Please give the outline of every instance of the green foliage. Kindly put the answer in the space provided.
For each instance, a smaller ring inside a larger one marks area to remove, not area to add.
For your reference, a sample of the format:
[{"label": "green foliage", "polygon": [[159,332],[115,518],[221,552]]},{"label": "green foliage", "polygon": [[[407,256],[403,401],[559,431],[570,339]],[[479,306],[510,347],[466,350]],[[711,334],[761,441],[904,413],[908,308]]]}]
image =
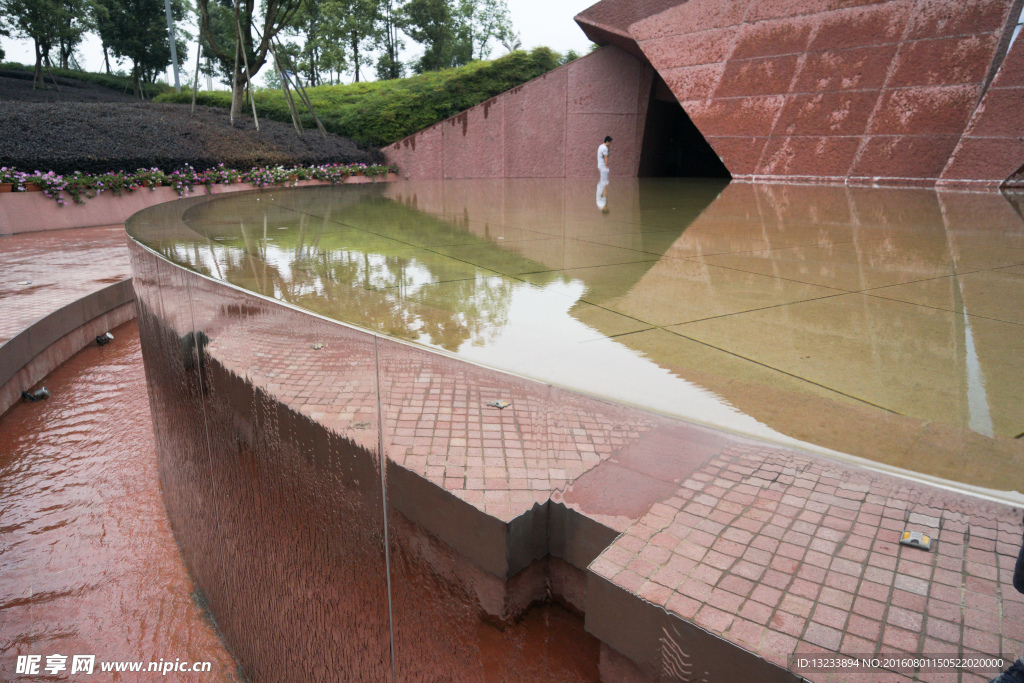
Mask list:
[{"label": "green foliage", "polygon": [[303,46],[289,62],[297,68],[307,84],[320,85],[325,83],[324,74],[351,72],[356,82],[362,80],[367,67],[372,64],[371,53],[375,45],[383,36],[377,0],[319,0],[315,2],[307,2],[299,12],[295,21],[284,33],[304,36]]},{"label": "green foliage", "polygon": [[[117,56],[131,61],[137,84],[141,88],[141,80],[150,81],[171,63],[170,46],[163,0],[94,0],[96,27],[104,44]],[[172,15],[176,23],[181,23],[186,9],[180,0],[172,0],[171,5]],[[176,34],[176,47],[182,58],[187,54],[187,44]]]},{"label": "green foliage", "polygon": [[51,52],[56,52],[56,63],[65,69],[72,63],[74,51],[83,39],[83,35],[90,27],[88,7],[85,0],[0,0],[0,35],[10,35],[16,38],[33,41],[37,65],[37,75],[42,64],[52,65]]},{"label": "green foliage", "polygon": [[[312,103],[327,130],[363,143],[379,146],[387,145],[554,69],[561,63],[561,55],[543,46],[528,53],[520,51],[490,62],[476,62],[455,69],[428,73],[404,79],[337,86],[323,86],[307,89]],[[259,116],[290,123],[288,108],[280,91],[260,91],[255,96]],[[198,92],[198,103],[210,106],[230,107],[230,92]],[[167,93],[158,97],[157,102],[191,102],[191,92]],[[316,126],[308,112],[303,111],[303,122],[306,127]]]},{"label": "green foliage", "polygon": [[[91,72],[69,69],[54,68],[46,71],[45,79],[48,83],[51,72],[55,77],[77,80],[123,92],[132,86],[132,80],[129,76]],[[150,83],[144,85],[146,97],[153,97],[166,92],[172,92],[173,88],[163,83]],[[13,62],[2,62],[0,66],[0,70],[23,72],[30,78],[34,67]]]},{"label": "green foliage", "polygon": [[456,24],[454,10],[451,0],[410,0],[404,9],[404,18],[403,31],[424,47],[424,54],[414,66],[414,72],[421,73],[467,64],[472,56],[467,54],[464,48],[466,42],[464,34]]},{"label": "green foliage", "polygon": [[[240,109],[242,92],[248,80],[253,78],[267,62],[275,38],[286,28],[294,25],[298,13],[306,0],[275,0],[264,3],[259,8],[253,0],[236,3],[232,0],[195,0],[204,53],[220,61],[220,68],[230,76],[228,82],[234,84],[236,97],[235,104]],[[242,40],[239,47],[238,36],[240,32]]]},{"label": "green foliage", "polygon": [[489,57],[491,40],[505,41],[513,36],[511,20],[505,0],[410,0],[403,8],[403,31],[424,47],[424,54],[413,66],[416,74],[464,65],[476,60]]},{"label": "green foliage", "polygon": [[[489,59],[492,47],[491,41],[495,40],[500,43],[506,44],[518,35],[513,30],[511,17],[505,0],[459,0],[457,17],[463,26],[472,59]],[[510,47],[509,52],[514,51]]]}]

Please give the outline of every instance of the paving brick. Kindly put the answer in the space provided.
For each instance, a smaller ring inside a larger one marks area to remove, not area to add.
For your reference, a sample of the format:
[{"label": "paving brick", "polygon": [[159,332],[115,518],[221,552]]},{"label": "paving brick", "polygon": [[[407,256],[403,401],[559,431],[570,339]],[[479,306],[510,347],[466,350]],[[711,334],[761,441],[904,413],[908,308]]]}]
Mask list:
[{"label": "paving brick", "polygon": [[961,629],[959,625],[954,623],[935,618],[928,618],[926,624],[926,633],[930,636],[949,643],[959,643],[961,639]]},{"label": "paving brick", "polygon": [[739,615],[751,621],[761,625],[767,625],[772,615],[772,608],[761,603],[748,600],[744,604],[740,610]]},{"label": "paving brick", "polygon": [[893,584],[895,588],[924,596],[928,594],[929,587],[929,583],[925,580],[902,574],[897,574]]},{"label": "paving brick", "polygon": [[692,619],[703,605],[702,602],[678,593],[674,593],[669,599],[666,605],[667,609],[685,619]]},{"label": "paving brick", "polygon": [[927,614],[943,620],[958,624],[962,622],[962,610],[959,604],[950,603],[933,599],[927,601],[926,610]]},{"label": "paving brick", "polygon": [[734,617],[711,606],[705,606],[699,611],[694,619],[695,623],[711,631],[718,633],[723,633],[728,629],[734,619]]},{"label": "paving brick", "polygon": [[823,587],[819,596],[819,602],[846,611],[851,610],[853,603],[854,595],[828,587]]},{"label": "paving brick", "polygon": [[845,627],[849,612],[822,604],[818,604],[814,610],[811,619],[815,622],[842,631]]},{"label": "paving brick", "polygon": [[924,612],[927,599],[924,596],[900,590],[894,590],[890,597],[890,604],[917,612]]},{"label": "paving brick", "polygon": [[833,651],[837,651],[840,646],[842,638],[842,632],[833,628],[812,621],[807,627],[803,635],[803,639],[809,642]]},{"label": "paving brick", "polygon": [[767,632],[767,630],[764,626],[745,619],[736,618],[730,626],[728,636],[730,640],[739,644],[750,650],[756,650],[760,645],[762,639]]},{"label": "paving brick", "polygon": [[708,600],[707,603],[712,606],[730,614],[735,614],[738,610],[743,601],[742,597],[721,589],[715,588]]},{"label": "paving brick", "polygon": [[883,645],[903,651],[912,653],[917,651],[919,638],[916,633],[890,625],[884,627],[882,642]]},{"label": "paving brick", "polygon": [[886,618],[887,623],[912,631],[920,631],[923,623],[923,616],[921,613],[908,610],[900,607],[890,606]]}]

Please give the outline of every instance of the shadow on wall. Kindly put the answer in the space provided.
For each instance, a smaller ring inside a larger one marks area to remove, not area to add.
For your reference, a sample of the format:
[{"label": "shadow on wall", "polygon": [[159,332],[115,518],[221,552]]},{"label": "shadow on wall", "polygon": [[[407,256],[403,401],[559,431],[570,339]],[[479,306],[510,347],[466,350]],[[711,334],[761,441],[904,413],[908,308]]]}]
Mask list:
[{"label": "shadow on wall", "polygon": [[686,113],[662,78],[656,74],[648,107],[640,158],[638,177],[670,177],[711,178],[731,180],[732,176],[722,161]]}]

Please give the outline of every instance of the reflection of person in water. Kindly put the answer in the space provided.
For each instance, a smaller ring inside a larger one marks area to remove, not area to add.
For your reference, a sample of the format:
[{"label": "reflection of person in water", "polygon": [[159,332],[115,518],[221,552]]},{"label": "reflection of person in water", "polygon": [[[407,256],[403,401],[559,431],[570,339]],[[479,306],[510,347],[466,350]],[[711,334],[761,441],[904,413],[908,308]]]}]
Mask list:
[{"label": "reflection of person in water", "polygon": [[597,188],[596,200],[598,208],[604,213],[608,213],[607,202],[607,188],[609,181],[609,168],[607,164],[609,156],[610,145],[612,142],[612,136],[606,136],[603,143],[598,147],[597,154],[597,163],[600,174],[600,179]]},{"label": "reflection of person in water", "polygon": [[603,172],[596,189],[596,202],[599,209],[604,213],[608,213],[609,211],[607,204],[607,189],[609,181],[607,172]]}]

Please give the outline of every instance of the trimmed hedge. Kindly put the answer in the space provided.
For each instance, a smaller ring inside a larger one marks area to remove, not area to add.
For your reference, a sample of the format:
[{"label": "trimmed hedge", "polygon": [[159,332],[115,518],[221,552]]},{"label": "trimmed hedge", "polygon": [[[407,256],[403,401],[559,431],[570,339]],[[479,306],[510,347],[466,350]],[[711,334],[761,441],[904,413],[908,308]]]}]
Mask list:
[{"label": "trimmed hedge", "polygon": [[[57,68],[49,69],[43,69],[44,84],[52,83],[51,75],[57,77],[59,85],[63,85],[65,79],[87,83],[123,92],[127,90],[131,92],[131,77],[118,75]],[[21,78],[31,80],[34,73],[34,66],[11,62],[1,62],[0,67],[0,76],[12,78]],[[163,83],[148,84],[142,83],[144,91],[149,98],[168,92],[173,92],[173,88]]]},{"label": "trimmed hedge", "polygon": [[[552,70],[561,64],[560,54],[542,46],[529,52],[518,51],[493,61],[483,61],[440,72],[431,72],[403,79],[311,88],[306,89],[311,101],[326,130],[367,145],[382,146],[392,143]],[[258,115],[290,124],[291,118],[281,90],[262,90],[255,94]],[[198,92],[197,103],[230,108],[230,92]],[[191,90],[178,93],[169,92],[157,97],[156,102],[191,103]],[[297,98],[304,127],[316,127],[313,118]]]}]

